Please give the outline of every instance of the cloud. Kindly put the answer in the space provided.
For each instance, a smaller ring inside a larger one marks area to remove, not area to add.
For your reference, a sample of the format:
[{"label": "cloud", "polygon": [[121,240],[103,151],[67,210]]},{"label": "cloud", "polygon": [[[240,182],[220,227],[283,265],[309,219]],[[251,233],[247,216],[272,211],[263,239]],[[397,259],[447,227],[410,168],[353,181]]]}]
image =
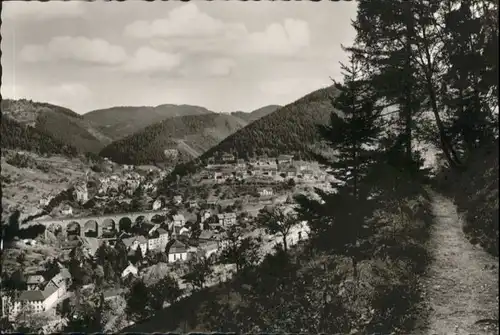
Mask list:
[{"label": "cloud", "polygon": [[32,1],[11,1],[2,3],[2,19],[13,19],[17,20],[21,19],[38,20],[48,20],[62,18],[69,18],[82,17],[85,12],[83,6],[83,2],[77,1],[52,1],[48,2]]},{"label": "cloud", "polygon": [[309,45],[310,40],[308,23],[304,21],[292,19],[286,19],[283,24],[274,23],[270,25],[262,32],[255,32],[248,35],[244,50],[250,53],[281,54],[294,54],[298,52]]},{"label": "cloud", "polygon": [[296,54],[309,45],[310,39],[309,25],[305,21],[294,19],[285,19],[283,23],[274,23],[267,26],[263,31],[249,32],[244,24],[218,20],[199,10],[195,3],[190,3],[171,10],[166,18],[150,21],[136,21],[125,27],[124,34],[130,37],[153,40],[155,44],[171,49],[177,49],[183,52],[210,52],[226,54],[256,54],[282,56],[287,56]]},{"label": "cloud", "polygon": [[110,65],[119,64],[125,61],[127,57],[125,50],[120,46],[113,45],[101,38],[91,39],[84,37],[59,36],[52,38],[50,42],[46,45],[25,45],[21,51],[20,57],[23,61],[30,62],[56,61],[59,60],[70,60],[96,64]]},{"label": "cloud", "polygon": [[[3,97],[16,99],[25,98],[41,102],[46,102],[70,108],[74,108],[76,106],[85,106],[88,102],[92,100],[93,95],[91,90],[86,86],[80,83],[72,82],[68,82],[55,85],[45,85],[41,86],[23,85],[2,85],[1,92]],[[75,111],[76,112],[84,112],[82,111]]]},{"label": "cloud", "polygon": [[124,65],[123,67],[126,71],[133,72],[148,72],[153,71],[166,72],[170,71],[175,68],[181,64],[181,58],[179,54],[175,54],[163,52],[154,49],[149,47],[140,47],[135,53]]},{"label": "cloud", "polygon": [[185,66],[179,71],[183,76],[190,77],[220,77],[227,76],[232,73],[232,69],[236,66],[236,62],[232,59],[228,58],[213,58],[215,59],[202,60],[198,62],[190,62],[190,64]]},{"label": "cloud", "polygon": [[215,36],[223,33],[227,26],[222,21],[215,19],[204,13],[203,14],[193,2],[187,4],[169,11],[167,18],[155,20],[150,22],[144,21],[137,21],[129,25],[125,29],[125,34],[129,36],[140,38],[161,37],[200,37]]}]

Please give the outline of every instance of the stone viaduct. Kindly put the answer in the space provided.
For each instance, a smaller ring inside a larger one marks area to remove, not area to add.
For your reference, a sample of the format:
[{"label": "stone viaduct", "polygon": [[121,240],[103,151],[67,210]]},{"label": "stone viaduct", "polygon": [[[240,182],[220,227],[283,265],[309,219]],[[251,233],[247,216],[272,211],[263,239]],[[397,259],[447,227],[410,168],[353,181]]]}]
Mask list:
[{"label": "stone viaduct", "polygon": [[119,233],[121,231],[141,222],[150,222],[154,219],[164,217],[168,214],[166,210],[159,210],[157,211],[152,211],[128,213],[112,214],[96,216],[77,217],[36,220],[31,221],[29,225],[42,225],[47,228],[45,229],[54,231],[60,229],[62,232],[67,233],[72,232],[84,237],[90,230],[94,233],[96,237],[101,237],[103,233],[103,230],[114,230]]}]

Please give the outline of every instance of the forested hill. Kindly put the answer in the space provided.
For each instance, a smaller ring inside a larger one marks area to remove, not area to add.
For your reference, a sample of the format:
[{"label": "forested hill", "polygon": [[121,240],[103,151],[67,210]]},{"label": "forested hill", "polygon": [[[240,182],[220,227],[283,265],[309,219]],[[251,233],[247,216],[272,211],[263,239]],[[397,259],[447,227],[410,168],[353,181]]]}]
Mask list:
[{"label": "forested hill", "polygon": [[132,134],[143,129],[148,126],[164,120],[170,118],[181,116],[199,115],[212,114],[213,112],[203,107],[187,105],[181,105],[165,104],[154,107],[149,106],[131,107],[115,107],[92,111],[84,114],[84,118],[92,123],[99,130],[114,140],[120,139]]},{"label": "forested hill", "polygon": [[[212,114],[186,116],[170,118],[163,121],[147,127],[141,131],[120,140],[114,142],[102,150],[100,155],[109,158],[117,163],[128,164],[173,163],[189,161],[201,154],[231,134],[245,126],[246,122],[229,114]],[[178,159],[174,159],[164,152],[168,149],[177,149],[179,154]]]},{"label": "forested hill", "polygon": [[0,121],[1,127],[1,136],[0,138],[1,148],[6,149],[15,149],[44,154],[56,154],[68,156],[73,156],[77,154],[77,150],[73,147],[68,145],[37,129],[27,125],[23,125],[7,116],[3,116]]},{"label": "forested hill", "polygon": [[[112,141],[94,128],[80,115],[66,108],[46,103],[34,102],[30,100],[23,99],[17,100],[6,99],[1,102],[2,115],[16,121],[21,125],[32,127],[38,130],[37,134],[46,134],[50,137],[74,148],[80,152],[92,152],[97,153],[107,144]],[[34,134],[29,128],[27,132]]]},{"label": "forested hill", "polygon": [[310,150],[312,145],[320,142],[317,125],[329,123],[330,115],[333,110],[329,97],[335,95],[336,89],[332,86],[312,92],[292,103],[280,108],[274,112],[255,121],[227,138],[201,156],[201,160],[225,152],[232,152],[242,157],[264,154],[271,155],[277,155],[286,153],[306,155]]},{"label": "forested hill", "polygon": [[250,123],[255,121],[267,115],[272,113],[281,107],[282,106],[276,105],[268,105],[253,111],[249,113],[241,112],[242,111],[232,112],[231,115],[232,115],[240,118],[249,122]]}]

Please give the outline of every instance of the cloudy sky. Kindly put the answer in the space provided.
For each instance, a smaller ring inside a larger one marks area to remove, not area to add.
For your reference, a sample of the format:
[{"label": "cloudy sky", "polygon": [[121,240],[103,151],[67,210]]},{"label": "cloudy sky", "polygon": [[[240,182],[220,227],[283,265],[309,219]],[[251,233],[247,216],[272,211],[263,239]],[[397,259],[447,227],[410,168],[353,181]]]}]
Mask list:
[{"label": "cloudy sky", "polygon": [[3,3],[2,14],[2,66],[3,70],[1,93],[4,98],[25,98],[62,105],[80,113],[113,106],[153,106],[165,103],[200,105],[217,112],[250,111],[269,104],[287,104],[312,91],[331,84],[329,77],[339,78],[339,61],[345,61],[346,57],[340,46],[352,44],[354,33],[350,23],[356,12],[356,2],[242,2],[238,1],[144,2],[29,2],[16,1]]}]

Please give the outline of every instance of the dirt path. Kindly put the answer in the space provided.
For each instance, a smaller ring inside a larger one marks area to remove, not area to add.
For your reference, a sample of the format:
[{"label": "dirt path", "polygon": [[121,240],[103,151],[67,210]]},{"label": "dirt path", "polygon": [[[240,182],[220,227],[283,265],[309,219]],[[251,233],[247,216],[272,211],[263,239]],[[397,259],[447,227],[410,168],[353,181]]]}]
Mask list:
[{"label": "dirt path", "polygon": [[423,284],[425,288],[426,304],[428,312],[428,321],[425,330],[415,333],[425,335],[474,334],[478,335],[487,334],[498,334],[498,321],[499,317],[498,300],[498,277],[499,273],[498,260],[484,251],[478,246],[474,246],[468,241],[463,233],[461,220],[452,201],[438,194],[434,194],[432,208],[435,217],[435,221],[429,245],[434,258]]}]

